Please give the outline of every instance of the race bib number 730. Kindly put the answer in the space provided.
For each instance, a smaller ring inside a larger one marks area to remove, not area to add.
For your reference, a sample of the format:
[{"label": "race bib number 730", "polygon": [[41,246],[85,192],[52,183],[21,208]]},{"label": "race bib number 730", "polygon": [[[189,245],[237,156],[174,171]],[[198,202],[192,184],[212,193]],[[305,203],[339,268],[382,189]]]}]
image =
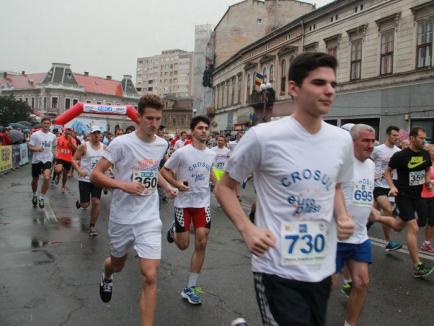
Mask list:
[{"label": "race bib number 730", "polygon": [[283,223],[281,229],[281,261],[282,265],[307,264],[318,264],[328,255],[328,232],[327,223],[320,221],[295,221]]}]

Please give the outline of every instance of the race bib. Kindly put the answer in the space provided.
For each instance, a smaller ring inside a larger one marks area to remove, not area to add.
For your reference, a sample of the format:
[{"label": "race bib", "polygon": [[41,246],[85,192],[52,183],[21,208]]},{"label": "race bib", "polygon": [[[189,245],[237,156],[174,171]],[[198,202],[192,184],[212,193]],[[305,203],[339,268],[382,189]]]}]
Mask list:
[{"label": "race bib", "polygon": [[95,168],[101,157],[92,157],[91,160],[91,170],[92,172]]},{"label": "race bib", "polygon": [[422,185],[425,181],[425,170],[420,170],[422,171],[413,171],[409,173],[409,186],[415,186]]},{"label": "race bib", "polygon": [[281,232],[281,265],[291,265],[300,264],[305,265],[321,263],[328,255],[328,228],[326,223],[321,221],[296,221],[290,222],[282,223]]},{"label": "race bib", "polygon": [[373,201],[373,190],[374,186],[373,186],[372,182],[367,179],[363,179],[356,183],[353,183],[352,194],[352,204],[356,206],[368,207],[372,207]]},{"label": "race bib", "polygon": [[141,171],[133,171],[133,181],[136,182],[143,184],[145,188],[142,194],[144,196],[148,196],[152,194],[156,189],[157,188],[158,180],[157,174],[158,170],[143,170]]},{"label": "race bib", "polygon": [[217,162],[215,166],[216,166],[217,169],[222,170],[224,169],[225,163],[223,162]]}]

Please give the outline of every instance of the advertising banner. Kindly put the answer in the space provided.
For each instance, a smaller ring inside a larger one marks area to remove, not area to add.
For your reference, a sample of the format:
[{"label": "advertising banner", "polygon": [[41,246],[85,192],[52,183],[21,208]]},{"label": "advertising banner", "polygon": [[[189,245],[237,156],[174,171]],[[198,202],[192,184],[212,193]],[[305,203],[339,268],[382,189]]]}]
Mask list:
[{"label": "advertising banner", "polygon": [[29,161],[28,148],[27,144],[20,144],[20,158],[19,165],[23,165],[28,163]]},{"label": "advertising banner", "polygon": [[9,146],[0,146],[0,173],[1,173],[10,169],[12,169],[12,145],[7,145]]},{"label": "advertising banner", "polygon": [[19,167],[20,157],[20,144],[15,144],[13,145],[12,146],[12,167],[15,169]]},{"label": "advertising banner", "polygon": [[73,128],[77,133],[77,134],[82,135],[89,133],[90,133],[91,129],[93,125],[99,126],[102,132],[107,131],[107,120],[105,119],[80,118],[79,118],[75,118],[66,124],[65,127]]},{"label": "advertising banner", "polygon": [[122,106],[102,105],[88,104],[84,104],[83,108],[83,112],[86,113],[94,113],[115,114],[120,114],[124,115],[128,112],[126,106]]}]

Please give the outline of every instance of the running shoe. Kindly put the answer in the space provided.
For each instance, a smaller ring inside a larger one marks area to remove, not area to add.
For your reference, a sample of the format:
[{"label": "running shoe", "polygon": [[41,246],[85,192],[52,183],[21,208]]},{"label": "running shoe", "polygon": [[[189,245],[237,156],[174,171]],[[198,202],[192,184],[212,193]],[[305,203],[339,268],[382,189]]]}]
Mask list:
[{"label": "running shoe", "polygon": [[189,287],[184,288],[182,292],[181,293],[182,298],[186,299],[189,303],[194,305],[201,304],[202,302],[202,300],[200,296],[203,292],[201,288],[196,286],[188,288]]},{"label": "running shoe", "polygon": [[391,240],[386,244],[385,249],[385,251],[388,252],[394,251],[398,250],[402,248],[402,244],[398,242]]},{"label": "running shoe", "polygon": [[173,243],[174,241],[175,224],[175,222],[173,222],[170,226],[167,232],[166,237],[166,238],[169,243]]},{"label": "running shoe", "polygon": [[33,207],[37,207],[38,203],[38,199],[36,195],[33,195],[32,200]]},{"label": "running shoe", "polygon": [[80,202],[78,199],[75,204],[76,208],[79,209],[81,208]]},{"label": "running shoe", "polygon": [[413,273],[414,277],[418,278],[423,277],[429,276],[434,270],[434,267],[430,268],[427,268],[421,261],[415,268],[414,266],[414,271]]},{"label": "running shoe", "polygon": [[101,278],[100,284],[100,288],[99,293],[100,291],[100,297],[102,301],[106,303],[110,301],[111,299],[112,294],[113,280],[111,279],[105,279],[104,274],[103,274]]},{"label": "running shoe", "polygon": [[39,208],[43,209],[45,205],[44,204],[44,200],[45,199],[41,198],[39,200]]},{"label": "running shoe", "polygon": [[341,288],[341,293],[342,293],[347,297],[349,297],[352,289],[352,282],[348,282],[350,283],[344,283]]},{"label": "running shoe", "polygon": [[89,237],[94,237],[98,236],[98,234],[96,230],[95,226],[90,226],[89,231],[88,230]]},{"label": "running shoe", "polygon": [[425,243],[425,242],[421,245],[420,249],[423,251],[431,253],[434,253],[434,249],[431,244],[432,243]]}]

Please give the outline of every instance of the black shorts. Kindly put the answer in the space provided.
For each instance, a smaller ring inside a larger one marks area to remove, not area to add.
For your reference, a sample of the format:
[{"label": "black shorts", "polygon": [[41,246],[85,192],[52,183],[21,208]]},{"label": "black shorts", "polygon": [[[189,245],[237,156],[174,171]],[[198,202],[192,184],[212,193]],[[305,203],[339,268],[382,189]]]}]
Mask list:
[{"label": "black shorts", "polygon": [[45,169],[46,170],[50,170],[52,167],[52,163],[53,162],[49,161],[44,163],[43,162],[33,163],[31,169],[32,177],[35,178],[39,177],[39,175],[43,173]]},{"label": "black shorts", "polygon": [[102,188],[93,184],[90,182],[83,181],[79,181],[79,183],[80,203],[85,203],[90,202],[91,197],[94,198],[100,199],[101,197]]},{"label": "black shorts", "polygon": [[422,202],[422,198],[418,197],[410,196],[404,193],[398,193],[398,195],[396,198],[396,204],[399,211],[399,216],[402,220],[407,222],[412,220],[416,218],[416,212],[418,217],[424,214],[422,207],[423,206]]},{"label": "black shorts", "polygon": [[255,287],[257,300],[261,315],[263,325],[286,325],[309,326],[323,326],[326,322],[326,314],[328,301],[331,289],[331,276],[322,281],[314,283],[287,279],[273,275],[254,272],[254,277]]},{"label": "black shorts", "polygon": [[64,166],[63,167],[66,171],[70,171],[72,166],[72,163],[61,159],[56,159],[55,162],[56,165],[60,164]]},{"label": "black shorts", "polygon": [[376,199],[381,196],[386,196],[387,198],[390,190],[389,188],[375,187],[373,193],[374,199]]},{"label": "black shorts", "polygon": [[421,201],[421,208],[422,212],[419,216],[419,213],[417,219],[418,225],[420,227],[424,227],[428,222],[428,226],[434,226],[434,198],[422,198]]}]

